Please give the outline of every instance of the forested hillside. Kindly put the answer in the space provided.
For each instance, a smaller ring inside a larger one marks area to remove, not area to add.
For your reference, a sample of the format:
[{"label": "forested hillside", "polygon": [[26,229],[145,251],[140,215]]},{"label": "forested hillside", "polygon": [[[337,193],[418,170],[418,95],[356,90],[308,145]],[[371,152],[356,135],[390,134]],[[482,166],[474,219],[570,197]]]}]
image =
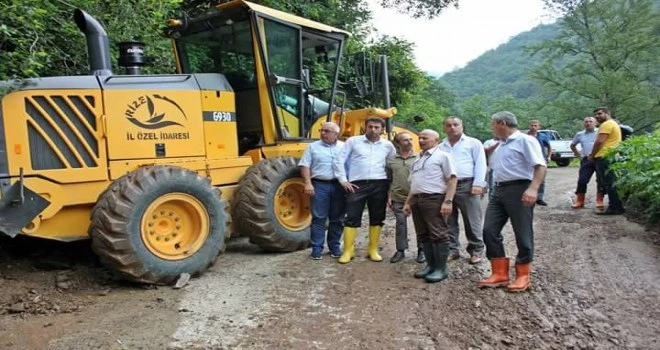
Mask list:
[{"label": "forested hillside", "polygon": [[581,120],[597,106],[608,106],[618,120],[634,127],[637,132],[647,132],[657,127],[660,117],[660,0],[631,1],[627,0],[575,1],[547,0],[563,17],[555,23],[540,26],[511,38],[507,43],[487,52],[470,62],[463,68],[440,77],[438,81],[457,97],[451,111],[462,116],[471,133],[481,139],[490,137],[489,116],[496,111],[505,109],[516,113],[523,128],[530,119],[540,119],[544,127],[556,129],[566,138],[581,128]]},{"label": "forested hillside", "polygon": [[524,52],[524,46],[532,44],[537,44],[555,37],[559,31],[559,26],[555,23],[538,26],[531,30],[517,35],[495,49],[486,52],[469,63],[464,68],[445,74],[439,80],[452,90],[459,99],[466,99],[475,95],[486,95],[496,97],[513,96],[517,98],[525,99],[540,93],[540,85],[529,78],[529,70],[532,66],[540,63],[541,59],[537,57],[531,57]]}]

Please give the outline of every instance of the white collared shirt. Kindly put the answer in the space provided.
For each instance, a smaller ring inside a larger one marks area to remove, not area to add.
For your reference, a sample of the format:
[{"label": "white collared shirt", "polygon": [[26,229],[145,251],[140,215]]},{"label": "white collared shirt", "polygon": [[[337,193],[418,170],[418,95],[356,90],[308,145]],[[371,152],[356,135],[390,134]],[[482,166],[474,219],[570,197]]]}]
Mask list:
[{"label": "white collared shirt", "polygon": [[472,185],[474,187],[485,187],[487,184],[485,180],[487,167],[484,147],[479,140],[463,134],[457,142],[452,146],[446,137],[439,146],[441,150],[451,154],[456,166],[457,177],[460,179],[465,178],[474,178]]},{"label": "white collared shirt", "polygon": [[546,163],[539,142],[533,137],[517,130],[505,140],[500,140],[500,143],[491,156],[490,160],[491,166],[494,170],[494,181],[499,182],[518,180],[532,180],[535,166],[539,165],[546,166]]},{"label": "white collared shirt", "polygon": [[341,182],[364,180],[382,180],[387,179],[386,166],[386,159],[390,156],[396,154],[396,149],[390,141],[384,139],[380,139],[375,142],[369,141],[365,135],[350,137],[345,143],[343,150],[335,160],[333,168],[336,177]]},{"label": "white collared shirt", "polygon": [[410,193],[415,194],[424,193],[431,194],[442,194],[446,193],[447,186],[447,182],[452,176],[456,176],[456,168],[453,160],[450,154],[439,149],[439,145],[422,153],[418,159],[412,164],[410,177],[411,185]]},{"label": "white collared shirt", "polygon": [[339,155],[344,146],[344,141],[337,140],[334,144],[327,144],[320,140],[310,143],[305,150],[301,159],[297,165],[310,168],[311,179],[328,180],[334,179],[333,162]]}]

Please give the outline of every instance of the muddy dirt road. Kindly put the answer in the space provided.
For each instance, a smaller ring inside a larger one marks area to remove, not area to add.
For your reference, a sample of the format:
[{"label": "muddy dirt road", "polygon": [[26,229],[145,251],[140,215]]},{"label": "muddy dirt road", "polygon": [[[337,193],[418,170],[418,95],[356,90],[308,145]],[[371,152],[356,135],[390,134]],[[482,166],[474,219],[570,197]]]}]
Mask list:
[{"label": "muddy dirt road", "polygon": [[[450,264],[450,280],[430,285],[411,276],[421,266],[414,262],[414,252],[397,265],[387,262],[394,250],[393,219],[390,214],[382,246],[383,263],[372,263],[361,255],[345,267],[326,255],[320,262],[308,259],[309,250],[288,254],[264,254],[244,240],[233,241],[211,270],[182,289],[117,283],[97,264],[86,243],[65,245],[18,241],[0,241],[0,348],[8,349],[442,349],[660,349],[660,236],[620,217],[600,217],[593,214],[593,184],[586,210],[570,210],[570,201],[578,169],[559,168],[549,170],[546,199],[550,206],[535,208],[536,260],[533,266],[533,291],[515,295],[499,290],[479,290],[474,283],[487,273],[488,264],[469,265],[466,257]],[[506,230],[508,256],[516,255],[509,226]],[[363,228],[357,253],[364,253],[366,235]]]}]

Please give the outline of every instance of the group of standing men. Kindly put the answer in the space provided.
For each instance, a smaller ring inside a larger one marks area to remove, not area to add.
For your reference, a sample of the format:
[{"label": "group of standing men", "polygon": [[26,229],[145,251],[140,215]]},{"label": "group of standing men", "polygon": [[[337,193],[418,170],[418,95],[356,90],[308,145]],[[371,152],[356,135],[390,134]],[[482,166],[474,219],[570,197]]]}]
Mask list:
[{"label": "group of standing men", "polygon": [[[492,128],[499,141],[497,149],[490,157],[490,164],[494,171],[495,192],[488,206],[483,226],[483,214],[480,201],[486,186],[486,153],[480,141],[464,134],[461,118],[449,117],[443,122],[447,137],[442,141],[435,130],[423,130],[418,135],[421,154],[413,152],[413,136],[405,132],[395,135],[394,144],[380,137],[385,127],[385,121],[379,118],[369,118],[366,122],[364,135],[352,137],[343,143],[337,139],[339,130],[336,124],[329,122],[322,124],[321,139],[309,145],[300,162],[306,193],[312,195],[311,259],[322,259],[327,221],[327,244],[331,255],[345,265],[355,256],[355,241],[365,205],[369,208],[369,241],[366,256],[373,261],[382,261],[378,246],[387,206],[394,211],[396,219],[396,254],[389,260],[394,263],[404,259],[408,243],[406,217],[412,215],[418,243],[417,262],[426,262],[426,266],[414,275],[429,282],[438,282],[447,278],[447,262],[459,258],[459,212],[463,220],[468,243],[469,263],[481,263],[484,249],[493,267],[493,276],[479,282],[480,287],[491,287],[507,285],[511,292],[529,289],[529,267],[533,254],[532,210],[537,198],[538,189],[545,175],[545,161],[539,143],[533,138],[518,131],[516,117],[507,111],[492,115]],[[517,275],[514,283],[509,283],[508,265],[502,241],[501,229],[509,218],[514,229],[519,250],[516,268]],[[343,252],[339,246],[343,232]]]},{"label": "group of standing men", "polygon": [[[519,131],[516,116],[508,111],[493,114],[491,126],[496,140],[483,146],[477,139],[465,135],[461,119],[451,116],[444,121],[445,139],[440,140],[438,132],[426,129],[418,134],[420,153],[413,152],[413,136],[405,131],[396,135],[393,143],[381,137],[386,122],[379,118],[367,118],[364,135],[349,138],[345,143],[338,140],[339,127],[330,121],[322,124],[321,139],[309,145],[299,164],[305,183],[305,192],[312,196],[311,259],[322,259],[327,223],[327,243],[331,256],[346,265],[355,257],[355,241],[365,205],[368,209],[369,222],[367,258],[380,263],[379,242],[387,207],[393,210],[396,220],[396,253],[389,259],[393,263],[403,260],[408,247],[407,216],[412,215],[418,243],[417,261],[427,265],[414,275],[431,283],[447,279],[447,262],[460,258],[459,231],[459,212],[463,219],[470,257],[469,263],[481,263],[484,249],[491,264],[492,275],[478,282],[479,287],[506,287],[510,292],[526,291],[530,286],[530,271],[534,253],[533,211],[536,204],[545,204],[542,198],[548,157],[551,151],[543,152],[542,142],[536,138],[532,129],[528,134]],[[617,132],[611,125],[608,109],[601,108],[594,112],[602,125],[591,149],[585,147],[588,136],[576,136],[576,143],[582,142],[583,162],[578,183],[578,202],[586,190],[585,179],[589,161],[601,176],[599,193],[610,196],[609,206],[605,213],[616,214],[622,211],[603,152],[612,146]],[[518,251],[515,261],[515,280],[511,282],[509,276],[510,259],[506,257],[501,230],[507,221],[511,222]],[[491,187],[485,219],[481,208],[481,199],[487,187]],[[585,120],[585,134],[592,132],[591,121]],[[340,243],[343,234],[343,251]]]}]

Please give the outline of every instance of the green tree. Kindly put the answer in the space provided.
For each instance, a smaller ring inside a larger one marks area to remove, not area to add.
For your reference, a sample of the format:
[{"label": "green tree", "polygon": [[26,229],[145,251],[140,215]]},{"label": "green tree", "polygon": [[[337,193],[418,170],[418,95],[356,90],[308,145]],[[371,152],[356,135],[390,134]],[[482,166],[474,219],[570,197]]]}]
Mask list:
[{"label": "green tree", "polygon": [[[412,126],[419,130],[426,129],[432,129],[441,132],[443,129],[443,119],[450,115],[450,111],[447,109],[433,102],[433,100],[422,95],[414,95],[408,102],[400,106],[397,112],[396,121]],[[422,121],[417,120],[421,117]]]},{"label": "green tree", "polygon": [[112,58],[116,58],[117,51],[116,44],[121,41],[138,39],[148,44],[146,54],[153,60],[145,72],[157,73],[173,71],[174,61],[169,41],[161,36],[159,29],[180,5],[180,0],[144,0],[139,2],[139,6],[132,0],[103,1],[85,0],[53,1],[22,0],[4,3],[0,9],[0,80],[17,79],[29,77],[85,74],[89,70],[84,36],[77,28],[72,18],[74,9],[79,8],[88,12],[101,21],[107,31],[111,45]]},{"label": "green tree", "polygon": [[[532,78],[543,84],[546,94],[561,97],[560,102],[572,99],[580,118],[585,113],[585,104],[592,106],[608,106],[613,112],[614,116],[640,130],[653,125],[660,120],[660,37],[658,33],[660,26],[660,13],[654,8],[652,0],[629,0],[569,1],[551,0],[547,2],[567,14],[560,22],[561,32],[556,38],[530,47],[530,53],[544,57],[544,62],[532,71]],[[573,113],[565,117],[572,118],[578,117]]]},{"label": "green tree", "polygon": [[[382,55],[387,55],[391,103],[395,106],[398,106],[409,102],[414,95],[422,92],[427,85],[426,75],[414,64],[414,44],[406,40],[390,36],[381,36],[375,43],[368,47],[368,51],[375,57]],[[376,70],[377,86],[380,85],[380,72]]]}]

